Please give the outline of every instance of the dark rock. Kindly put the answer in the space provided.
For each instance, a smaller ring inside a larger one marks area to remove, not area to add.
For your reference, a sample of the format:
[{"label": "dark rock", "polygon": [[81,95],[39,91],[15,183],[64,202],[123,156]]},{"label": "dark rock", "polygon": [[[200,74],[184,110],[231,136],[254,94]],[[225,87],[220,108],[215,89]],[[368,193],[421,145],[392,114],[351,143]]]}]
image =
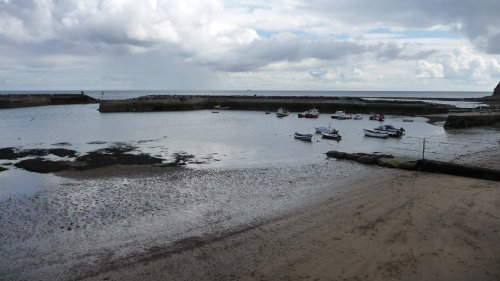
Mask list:
[{"label": "dark rock", "polygon": [[76,157],[76,151],[72,150],[64,149],[60,148],[48,149],[18,149],[10,147],[11,148],[4,148],[0,149],[0,159],[4,159],[13,160],[20,158],[29,157],[42,157],[51,154],[61,157]]},{"label": "dark rock", "polygon": [[8,170],[7,168],[0,166],[0,172]]},{"label": "dark rock", "polygon": [[125,146],[123,147],[111,147],[94,151],[82,156],[76,158],[75,169],[80,170],[84,170],[120,164],[121,165],[142,165],[155,164],[162,163],[163,159],[155,157],[145,154],[136,154],[124,153],[135,149],[135,147],[129,146]]},{"label": "dark rock", "polygon": [[495,88],[493,92],[493,96],[500,96],[500,81],[497,86]]},{"label": "dark rock", "polygon": [[49,149],[48,152],[49,153],[59,157],[76,157],[77,152],[73,150],[71,150],[60,148],[57,148],[53,149]]},{"label": "dark rock", "polygon": [[71,167],[71,162],[67,161],[54,161],[48,160],[41,158],[36,158],[34,159],[29,159],[23,160],[15,164],[16,167],[24,169],[31,172],[44,173],[58,172],[60,171],[67,170]]},{"label": "dark rock", "polygon": [[11,147],[7,148],[1,148],[0,151],[0,159],[5,159],[12,160],[17,158],[16,156],[15,149]]},{"label": "dark rock", "polygon": [[103,141],[92,141],[90,142],[86,143],[88,144],[104,144],[107,142]]},{"label": "dark rock", "polygon": [[344,159],[356,161],[367,164],[376,164],[378,159],[385,158],[393,158],[393,156],[392,155],[384,154],[380,154],[376,153],[372,154],[362,153],[348,153],[336,151],[329,151],[326,153],[328,157],[331,157],[339,159]]},{"label": "dark rock", "polygon": [[71,146],[71,143],[65,142],[61,142],[52,144],[54,146]]}]

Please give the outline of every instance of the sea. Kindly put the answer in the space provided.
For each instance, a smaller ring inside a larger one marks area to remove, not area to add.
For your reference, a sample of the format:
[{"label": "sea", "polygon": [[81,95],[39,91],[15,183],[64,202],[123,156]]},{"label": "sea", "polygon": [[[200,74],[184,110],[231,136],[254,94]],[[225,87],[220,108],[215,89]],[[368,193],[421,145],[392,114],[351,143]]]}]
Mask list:
[{"label": "sea", "polygon": [[[386,153],[410,159],[422,158],[452,161],[465,156],[497,147],[500,139],[500,129],[491,127],[462,130],[445,130],[441,124],[431,124],[426,117],[387,115],[384,123],[369,120],[365,114],[362,120],[338,120],[330,118],[330,113],[321,112],[318,119],[297,118],[297,111],[284,118],[258,111],[220,110],[218,114],[208,110],[165,112],[99,113],[97,104],[60,105],[0,110],[0,148],[64,148],[76,150],[80,155],[102,148],[124,144],[136,147],[135,153],[147,153],[171,162],[178,154],[189,155],[191,160],[180,171],[157,174],[136,174],[84,179],[28,172],[15,167],[12,160],[0,160],[0,166],[8,169],[0,173],[0,257],[0,275],[9,280],[56,280],[75,272],[91,272],[110,262],[130,259],[158,246],[165,247],[183,239],[243,229],[284,215],[316,200],[324,200],[349,187],[349,182],[362,179],[368,174],[383,175],[385,169],[327,158],[326,152],[333,150],[349,152]],[[481,97],[488,93],[414,92],[291,92],[237,91],[186,92],[168,91],[89,91],[84,92],[97,98],[120,99],[159,94],[292,95],[337,95],[391,98],[405,96],[420,99],[442,97]],[[377,139],[363,136],[363,128],[372,129],[382,124],[390,124],[407,132],[402,138]],[[315,125],[339,129],[341,141],[323,139],[314,130]],[[293,139],[294,132],[315,134],[311,143]],[[72,159],[52,157],[63,160]]]},{"label": "sea", "polygon": [[300,96],[349,97],[360,97],[371,98],[375,97],[394,98],[422,99],[429,98],[479,98],[492,95],[492,92],[470,91],[310,91],[306,90],[302,91],[298,90],[291,91],[235,90],[217,90],[199,91],[165,90],[62,90],[40,91],[7,91],[3,90],[0,94],[24,94],[28,93],[41,94],[65,93],[78,94],[83,91],[85,94],[98,99],[126,99],[149,95],[225,95],[248,96]]}]

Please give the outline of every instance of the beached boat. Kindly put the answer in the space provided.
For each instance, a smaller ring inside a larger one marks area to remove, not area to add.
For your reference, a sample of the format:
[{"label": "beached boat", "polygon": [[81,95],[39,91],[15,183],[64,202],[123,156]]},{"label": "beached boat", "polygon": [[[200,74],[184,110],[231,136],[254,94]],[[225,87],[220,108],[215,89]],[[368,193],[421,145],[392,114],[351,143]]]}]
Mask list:
[{"label": "beached boat", "polygon": [[355,114],[352,119],[357,120],[362,120],[363,118],[364,117],[360,114]]},{"label": "beached boat", "polygon": [[336,113],[331,115],[331,118],[334,119],[343,120],[352,119],[352,115],[351,114],[347,114],[343,111],[336,111]]},{"label": "beached boat", "polygon": [[228,107],[224,107],[219,104],[219,105],[214,106],[214,109],[219,110],[225,110],[230,108]]},{"label": "beached boat", "polygon": [[285,108],[279,108],[277,112],[276,113],[276,117],[285,117],[289,115],[289,111]]},{"label": "beached boat", "polygon": [[295,131],[294,138],[301,140],[307,141],[311,141],[313,136],[313,134],[303,134],[296,132]]},{"label": "beached boat", "polygon": [[298,117],[301,118],[319,118],[319,111],[317,109],[313,108],[314,109],[309,109],[309,110],[298,114]]},{"label": "beached boat", "polygon": [[384,132],[388,133],[389,136],[398,137],[400,137],[405,134],[405,132],[404,128],[402,128],[398,129],[391,125],[387,124],[378,127],[374,129],[375,131]]},{"label": "beached boat", "polygon": [[381,121],[381,122],[385,120],[385,116],[382,114],[374,114],[370,116],[369,119],[370,120]]},{"label": "beached boat", "polygon": [[386,132],[378,131],[373,130],[363,129],[365,136],[381,138],[386,138],[390,135]]},{"label": "beached boat", "polygon": [[338,131],[339,130],[333,130],[329,132],[321,132],[322,138],[338,140],[341,140],[341,137]]}]

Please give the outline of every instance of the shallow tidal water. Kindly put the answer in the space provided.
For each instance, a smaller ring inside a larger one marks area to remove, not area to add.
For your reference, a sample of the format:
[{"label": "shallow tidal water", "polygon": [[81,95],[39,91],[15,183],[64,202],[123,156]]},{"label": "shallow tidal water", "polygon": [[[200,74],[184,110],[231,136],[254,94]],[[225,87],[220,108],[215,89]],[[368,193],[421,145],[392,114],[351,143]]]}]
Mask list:
[{"label": "shallow tidal water", "polygon": [[[361,179],[367,173],[377,173],[383,169],[347,162],[326,159],[325,153],[330,150],[353,152],[382,152],[410,158],[421,157],[424,137],[426,141],[426,159],[451,160],[499,146],[500,132],[492,128],[446,131],[440,126],[428,124],[426,118],[416,117],[388,116],[385,123],[405,128],[407,134],[399,139],[377,139],[363,136],[362,128],[371,129],[381,124],[365,115],[363,120],[332,120],[329,114],[322,114],[319,119],[298,119],[296,113],[281,119],[263,112],[226,110],[216,114],[209,110],[176,112],[126,113],[99,113],[96,105],[70,105],[0,110],[0,147],[39,148],[62,147],[77,150],[80,154],[121,143],[137,146],[137,152],[145,152],[171,161],[176,153],[195,155],[192,163],[187,165],[187,169],[170,169],[161,174],[131,177],[125,176],[79,179],[32,173],[20,170],[6,163],[16,161],[0,161],[8,170],[0,174],[0,280],[33,280],[70,279],[99,269],[101,264],[126,262],[156,247],[167,247],[176,241],[194,236],[198,237],[248,227],[281,216],[317,200],[332,197],[350,182]],[[326,140],[316,134],[310,143],[293,139],[293,132],[314,133],[314,126],[329,126],[339,129],[342,136],[342,141]],[[403,117],[415,122],[402,122]]]}]

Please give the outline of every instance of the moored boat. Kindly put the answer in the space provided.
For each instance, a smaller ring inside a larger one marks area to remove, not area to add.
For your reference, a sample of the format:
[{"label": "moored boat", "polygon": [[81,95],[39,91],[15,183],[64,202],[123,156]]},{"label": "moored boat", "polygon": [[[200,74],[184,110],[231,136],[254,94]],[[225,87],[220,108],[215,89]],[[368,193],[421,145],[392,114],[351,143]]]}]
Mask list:
[{"label": "moored boat", "polygon": [[373,130],[375,131],[382,132],[386,132],[390,136],[396,137],[400,137],[405,134],[405,132],[404,128],[400,127],[402,128],[398,129],[391,125],[387,124],[378,127]]},{"label": "moored boat", "polygon": [[351,114],[347,114],[343,111],[336,111],[336,113],[331,115],[331,118],[334,119],[343,120],[352,119],[352,115]]},{"label": "moored boat", "polygon": [[313,134],[304,134],[296,132],[295,131],[294,138],[301,140],[307,141],[311,141],[313,136]]},{"label": "moored boat", "polygon": [[355,114],[352,119],[357,120],[362,120],[363,118],[364,117],[360,114]]},{"label": "moored boat", "polygon": [[341,140],[342,137],[340,135],[338,131],[334,129],[329,132],[321,132],[322,138],[338,140]]},{"label": "moored boat", "polygon": [[310,109],[304,112],[299,113],[298,116],[300,118],[319,118],[319,111],[317,109],[313,108],[314,109]]},{"label": "moored boat", "polygon": [[328,127],[316,126],[314,127],[316,132],[317,133],[328,132],[332,131],[332,128]]},{"label": "moored boat", "polygon": [[279,108],[277,112],[276,113],[276,117],[285,117],[289,115],[289,111],[285,108]]},{"label": "moored boat", "polygon": [[381,138],[386,138],[390,135],[386,132],[378,131],[366,129],[363,129],[365,136]]},{"label": "moored boat", "polygon": [[385,116],[382,114],[374,114],[370,116],[369,119],[370,120],[372,120],[381,121],[381,122],[385,120]]}]

